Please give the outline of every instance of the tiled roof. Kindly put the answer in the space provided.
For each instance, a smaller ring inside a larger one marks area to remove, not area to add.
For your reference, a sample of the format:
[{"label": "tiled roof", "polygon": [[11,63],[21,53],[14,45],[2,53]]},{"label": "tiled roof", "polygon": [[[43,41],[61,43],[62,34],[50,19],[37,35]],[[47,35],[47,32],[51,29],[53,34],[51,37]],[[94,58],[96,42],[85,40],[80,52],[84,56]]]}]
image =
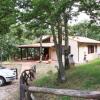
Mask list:
[{"label": "tiled roof", "polygon": [[77,36],[69,36],[69,39],[72,39],[78,42],[85,43],[100,43],[100,41],[99,41],[85,37]]},{"label": "tiled roof", "polygon": [[[51,35],[43,35],[42,38],[42,40],[48,39],[50,36]],[[34,40],[33,43],[36,43],[40,41],[40,38],[38,38]]]},{"label": "tiled roof", "polygon": [[[69,36],[69,39],[71,39],[80,43],[100,43],[100,41],[99,41],[85,37],[77,36]],[[31,47],[29,48],[35,47],[33,48],[38,47],[40,47],[40,43],[32,43],[34,44],[21,45],[16,46],[20,48]],[[54,45],[54,43],[52,42],[50,43],[42,43],[42,47],[53,47]],[[43,38],[43,40],[49,38],[51,36],[49,35],[45,35],[47,36],[43,36],[42,40]],[[66,44],[64,43],[66,42],[62,41],[62,45]]]}]

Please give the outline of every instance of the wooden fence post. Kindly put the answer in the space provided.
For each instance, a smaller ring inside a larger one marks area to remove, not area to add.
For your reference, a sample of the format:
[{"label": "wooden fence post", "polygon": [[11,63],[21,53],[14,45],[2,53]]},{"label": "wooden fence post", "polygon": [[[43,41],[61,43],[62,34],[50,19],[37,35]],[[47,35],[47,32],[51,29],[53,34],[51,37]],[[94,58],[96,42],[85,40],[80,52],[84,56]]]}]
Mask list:
[{"label": "wooden fence post", "polygon": [[31,95],[31,94],[27,89],[27,100],[32,100]]},{"label": "wooden fence post", "polygon": [[26,88],[24,84],[20,84],[20,100],[25,100],[25,93],[26,89],[25,91]]},{"label": "wooden fence post", "polygon": [[32,100],[31,97],[31,93],[32,92],[28,91],[29,84],[29,81],[32,81],[35,77],[36,70],[36,66],[35,64],[32,68],[32,69],[27,70],[23,71],[20,77],[20,100]]},{"label": "wooden fence post", "polygon": [[19,69],[15,68],[10,69],[13,70],[16,75],[16,79],[18,79],[18,70]]},{"label": "wooden fence post", "polygon": [[15,68],[16,74],[16,79],[18,79],[18,70],[19,69]]}]

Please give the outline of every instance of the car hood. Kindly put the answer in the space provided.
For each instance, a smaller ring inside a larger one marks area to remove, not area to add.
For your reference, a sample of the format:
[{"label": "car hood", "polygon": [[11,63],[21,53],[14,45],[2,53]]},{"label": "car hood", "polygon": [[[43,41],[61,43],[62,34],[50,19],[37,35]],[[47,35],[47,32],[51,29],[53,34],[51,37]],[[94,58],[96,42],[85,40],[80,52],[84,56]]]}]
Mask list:
[{"label": "car hood", "polygon": [[5,68],[7,69],[0,69],[0,75],[8,76],[9,77],[14,76],[14,72],[12,70]]}]

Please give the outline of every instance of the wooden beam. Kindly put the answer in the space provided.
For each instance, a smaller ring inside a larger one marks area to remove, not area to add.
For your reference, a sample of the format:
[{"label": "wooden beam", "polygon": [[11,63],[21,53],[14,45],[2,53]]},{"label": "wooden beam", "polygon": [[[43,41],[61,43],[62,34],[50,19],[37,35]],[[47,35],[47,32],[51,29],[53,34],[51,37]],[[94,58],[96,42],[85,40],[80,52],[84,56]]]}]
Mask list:
[{"label": "wooden beam", "polygon": [[100,100],[100,91],[84,91],[78,90],[64,89],[55,89],[51,88],[37,87],[30,87],[27,89],[31,92],[36,93],[41,93],[52,94],[62,96],[67,96],[76,97],[88,99],[93,99]]}]

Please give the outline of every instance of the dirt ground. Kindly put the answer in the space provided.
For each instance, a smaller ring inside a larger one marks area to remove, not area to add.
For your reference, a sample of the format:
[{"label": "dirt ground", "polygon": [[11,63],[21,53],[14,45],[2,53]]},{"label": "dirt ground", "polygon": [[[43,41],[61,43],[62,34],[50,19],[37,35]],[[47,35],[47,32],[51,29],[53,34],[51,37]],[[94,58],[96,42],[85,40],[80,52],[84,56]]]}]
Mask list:
[{"label": "dirt ground", "polygon": [[18,90],[18,81],[15,81],[11,83],[8,83],[4,86],[0,87],[0,100],[10,100],[11,96]]},{"label": "dirt ground", "polygon": [[[57,70],[56,66],[55,68],[56,63],[51,63],[45,62],[41,63],[37,62],[15,62],[11,63],[4,63],[4,65],[6,65],[8,67],[12,66],[17,68],[18,70],[19,78],[20,76],[21,72],[27,69],[29,69],[34,65],[36,65],[36,79],[41,77],[42,76],[46,75],[47,72],[51,71],[56,72]],[[19,79],[18,80],[6,85],[2,87],[0,87],[0,100],[15,100],[10,98],[12,98],[12,95],[13,97],[17,90],[17,94],[18,93],[19,87]]]}]

